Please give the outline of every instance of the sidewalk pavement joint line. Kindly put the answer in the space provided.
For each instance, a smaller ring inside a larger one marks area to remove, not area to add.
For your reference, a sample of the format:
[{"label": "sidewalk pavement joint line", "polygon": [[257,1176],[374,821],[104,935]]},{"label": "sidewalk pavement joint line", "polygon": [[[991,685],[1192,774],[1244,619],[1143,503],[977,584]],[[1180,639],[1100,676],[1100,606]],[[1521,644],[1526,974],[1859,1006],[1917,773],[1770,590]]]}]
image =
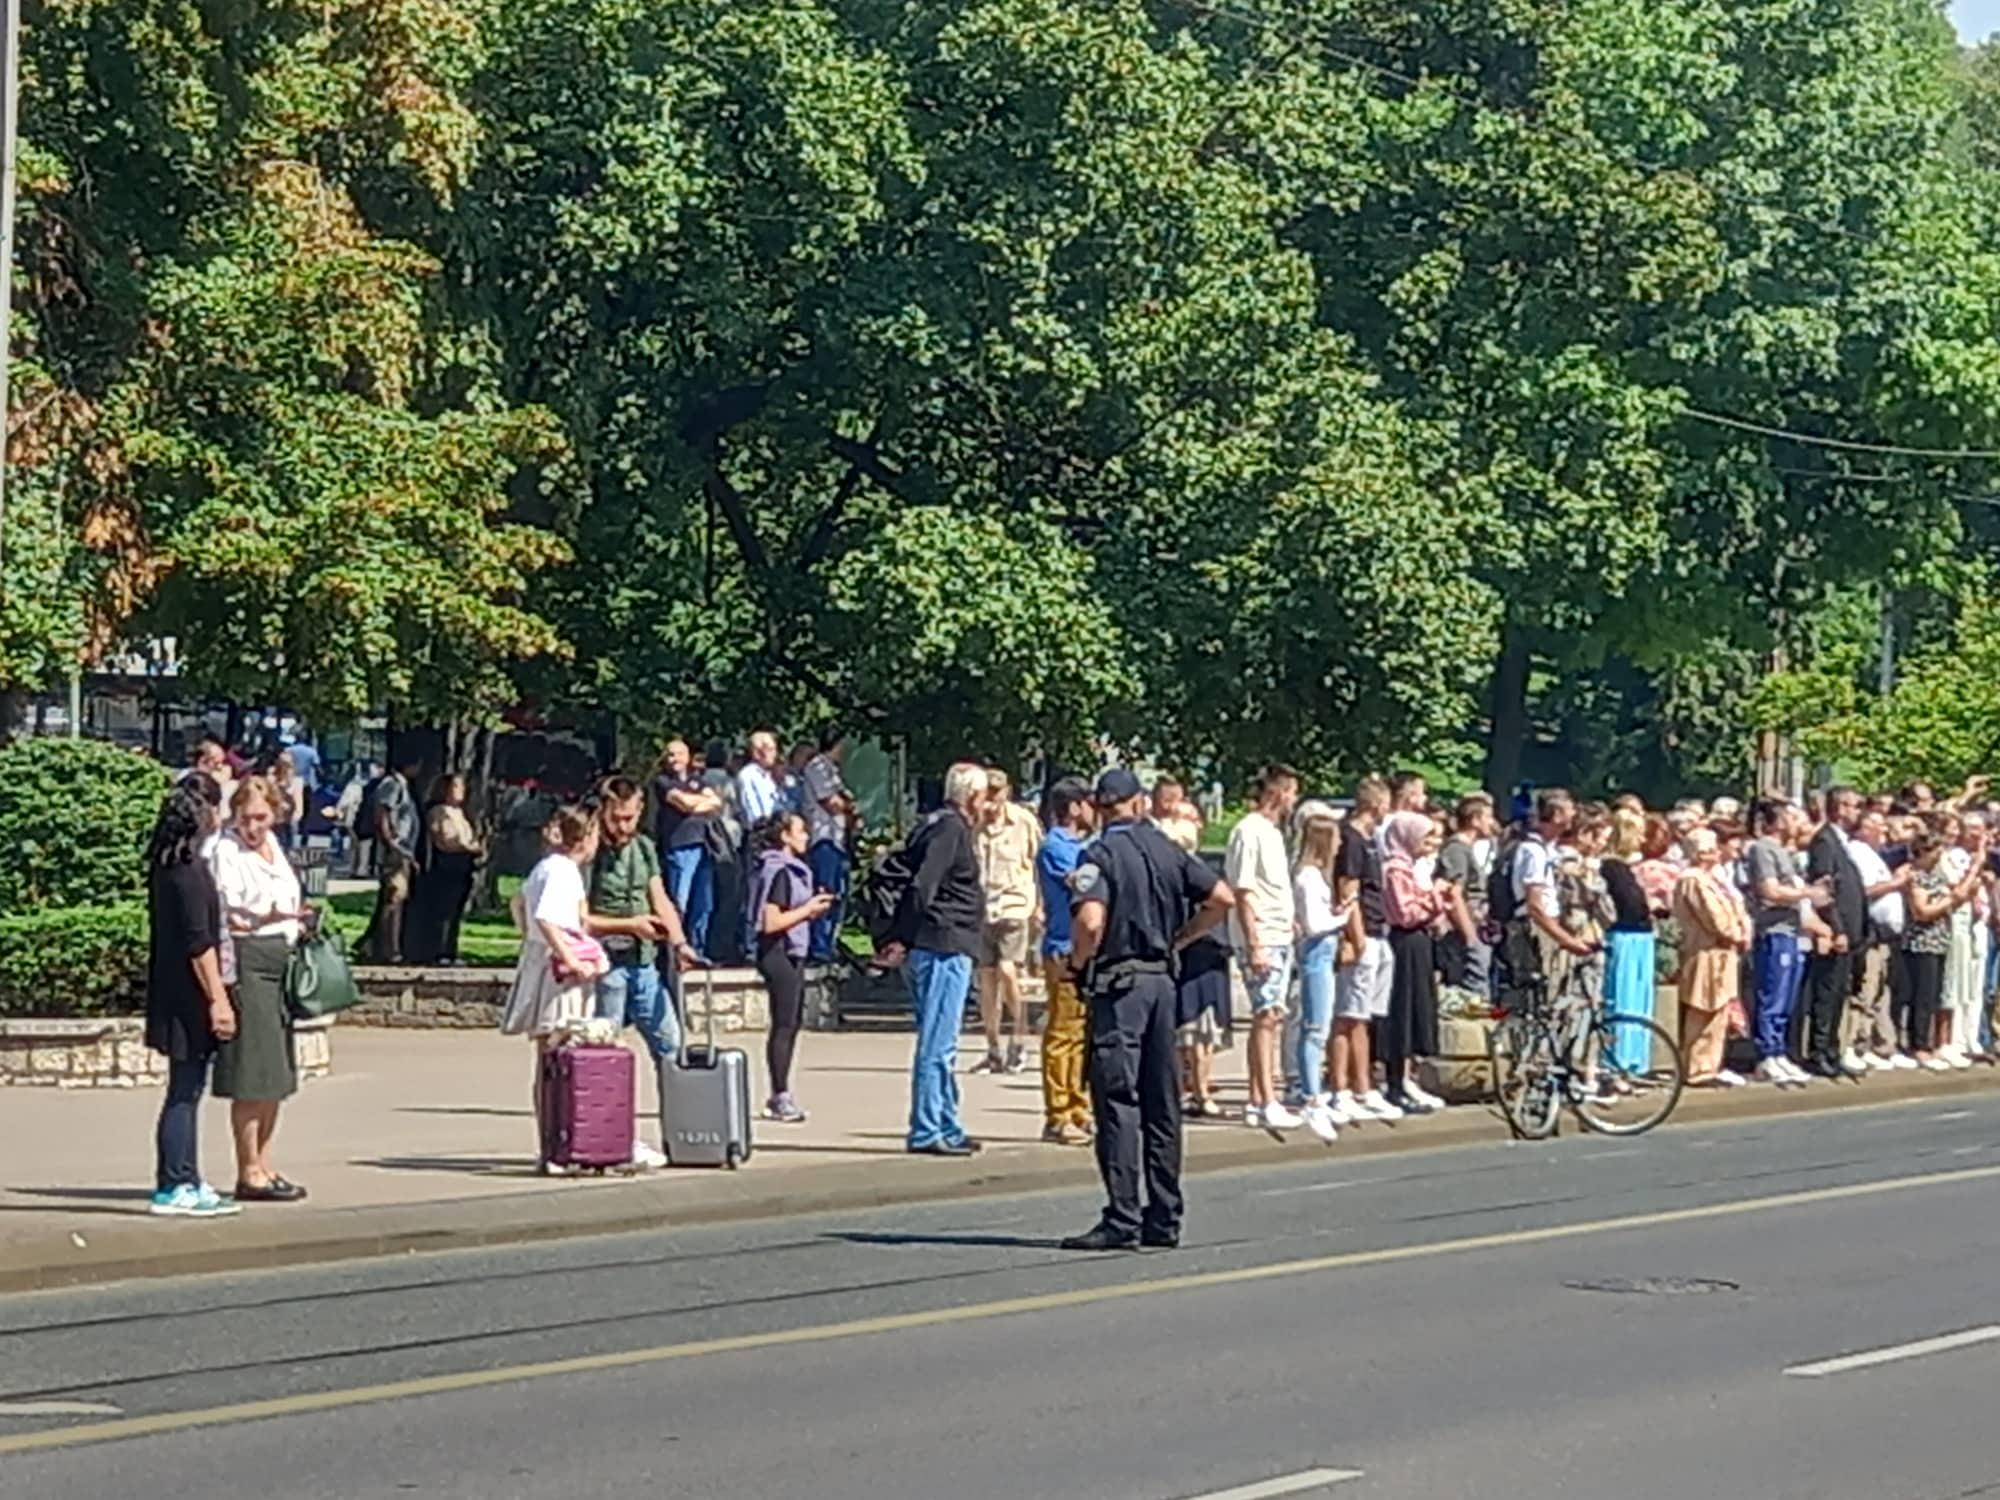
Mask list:
[{"label": "sidewalk pavement joint line", "polygon": [[2000,1178],[2000,1167],[1987,1165],[1619,1217],[1177,1275],[898,1314],[432,1376],[121,1419],[0,1438],[0,1455],[67,1447],[467,1391],[520,1382],[643,1367],[714,1356],[941,1327],[1020,1314],[1080,1308],[1138,1298],[1262,1282],[1328,1272],[1691,1223]]},{"label": "sidewalk pavement joint line", "polygon": [[1804,1378],[1820,1378],[1923,1357],[2000,1340],[2000,1325],[1987,1325],[1916,1341],[1787,1368],[1784,1374]]},{"label": "sidewalk pavement joint line", "polygon": [[1316,1468],[1253,1483],[1191,1497],[1190,1500],[1273,1500],[1278,1497],[1326,1487],[1363,1477],[1363,1470]]},{"label": "sidewalk pavement joint line", "polygon": [[59,1416],[122,1415],[122,1407],[107,1403],[82,1401],[25,1401],[0,1404],[0,1418],[21,1418]]}]

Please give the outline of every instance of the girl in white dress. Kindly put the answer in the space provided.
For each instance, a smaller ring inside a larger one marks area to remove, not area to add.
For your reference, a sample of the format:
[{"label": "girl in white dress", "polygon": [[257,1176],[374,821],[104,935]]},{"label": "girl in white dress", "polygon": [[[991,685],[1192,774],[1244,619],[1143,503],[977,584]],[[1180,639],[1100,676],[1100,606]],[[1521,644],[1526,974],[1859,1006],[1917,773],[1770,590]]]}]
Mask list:
[{"label": "girl in white dress", "polygon": [[556,1031],[595,1013],[595,980],[606,970],[605,954],[586,930],[587,891],[583,871],[596,856],[599,826],[590,814],[578,808],[562,808],[545,830],[550,847],[528,876],[514,902],[514,919],[524,941],[500,1025],[504,1034],[529,1036],[535,1045],[534,1095],[539,1129],[541,1059]]}]

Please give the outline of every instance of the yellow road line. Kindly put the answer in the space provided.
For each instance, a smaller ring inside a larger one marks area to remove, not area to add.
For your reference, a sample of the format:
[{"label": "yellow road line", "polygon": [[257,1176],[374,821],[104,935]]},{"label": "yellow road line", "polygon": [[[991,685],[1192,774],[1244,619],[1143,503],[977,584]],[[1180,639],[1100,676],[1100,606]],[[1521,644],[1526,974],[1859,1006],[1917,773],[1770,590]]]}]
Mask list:
[{"label": "yellow road line", "polygon": [[0,1455],[62,1448],[466,1391],[516,1382],[547,1379],[842,1339],[902,1332],[1203,1289],[1232,1286],[1341,1270],[1747,1215],[2000,1177],[2000,1166],[1984,1166],[1567,1224],[1186,1274],[905,1313],[418,1378],[204,1408],[123,1418],[0,1438]]}]

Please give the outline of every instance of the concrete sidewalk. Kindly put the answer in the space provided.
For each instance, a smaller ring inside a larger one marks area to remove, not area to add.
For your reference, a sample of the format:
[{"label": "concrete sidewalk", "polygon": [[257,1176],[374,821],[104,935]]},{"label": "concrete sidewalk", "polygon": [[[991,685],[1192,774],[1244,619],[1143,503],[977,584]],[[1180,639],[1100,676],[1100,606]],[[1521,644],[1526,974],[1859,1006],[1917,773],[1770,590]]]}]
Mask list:
[{"label": "concrete sidewalk", "polygon": [[[988,1150],[970,1162],[909,1158],[902,1149],[912,1037],[901,1033],[809,1034],[802,1038],[796,1091],[813,1116],[803,1127],[760,1126],[755,1160],[742,1172],[667,1171],[636,1177],[543,1180],[534,1175],[528,1046],[496,1034],[337,1029],[334,1076],[310,1084],[286,1107],[276,1145],[280,1169],[311,1190],[308,1204],[251,1208],[235,1219],[202,1224],[147,1218],[155,1092],[0,1090],[0,1137],[9,1145],[0,1183],[0,1291],[768,1216],[966,1195],[1084,1186],[1097,1180],[1090,1151],[1042,1145],[1038,1075],[962,1077],[966,1121]],[[1282,1141],[1234,1123],[1189,1127],[1191,1172],[1506,1139],[1505,1127],[1490,1109],[1467,1105],[1432,1118],[1350,1131],[1330,1150],[1302,1132]],[[2000,1087],[2000,1073],[1985,1069],[1952,1075],[1876,1075],[1860,1085],[1688,1094],[1675,1119],[1684,1122],[1929,1099]],[[203,1152],[210,1179],[226,1189],[233,1179],[224,1105],[205,1105]],[[1240,1103],[1240,1049],[1218,1059],[1224,1096]],[[644,1109],[654,1108],[650,1067],[640,1067]]]}]

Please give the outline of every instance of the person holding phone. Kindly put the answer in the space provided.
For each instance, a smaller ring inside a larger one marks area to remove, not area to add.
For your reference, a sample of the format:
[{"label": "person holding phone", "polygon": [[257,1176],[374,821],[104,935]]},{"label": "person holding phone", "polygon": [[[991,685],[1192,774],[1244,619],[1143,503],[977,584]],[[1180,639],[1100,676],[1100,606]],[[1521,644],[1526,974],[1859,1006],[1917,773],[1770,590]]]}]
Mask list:
[{"label": "person holding phone", "polygon": [[[595,981],[597,1014],[622,1028],[629,1025],[640,1031],[656,1066],[679,1053],[682,1037],[675,995],[668,987],[676,976],[699,961],[668,892],[657,844],[640,829],[645,810],[644,790],[628,777],[614,776],[601,783],[597,816],[599,840],[587,870],[588,898],[587,933],[603,947],[608,967]],[[639,1167],[664,1167],[666,1154],[635,1138],[632,1161]],[[675,960],[663,980],[657,952],[663,944]]]},{"label": "person holding phone", "polygon": [[768,991],[770,1012],[766,1059],[770,1090],[765,1117],[780,1124],[802,1124],[809,1118],[793,1097],[791,1080],[798,1036],[802,1028],[805,973],[811,926],[834,908],[838,898],[832,890],[814,888],[812,871],[804,859],[810,843],[807,820],[796,811],[779,811],[760,829],[761,848],[752,885],[753,910],[757,913],[756,965]]}]

